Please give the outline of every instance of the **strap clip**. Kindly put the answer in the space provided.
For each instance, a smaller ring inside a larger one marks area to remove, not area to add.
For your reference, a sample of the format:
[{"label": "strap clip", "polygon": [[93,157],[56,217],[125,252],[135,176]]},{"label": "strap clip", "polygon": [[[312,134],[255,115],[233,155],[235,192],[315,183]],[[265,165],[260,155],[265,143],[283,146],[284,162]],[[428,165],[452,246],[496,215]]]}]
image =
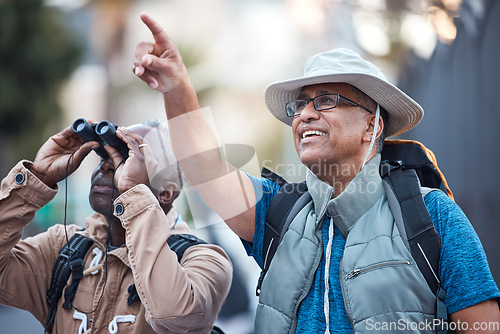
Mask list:
[{"label": "strap clip", "polygon": [[76,249],[70,246],[67,246],[63,248],[59,255],[59,257],[61,257],[67,260],[69,260],[74,253],[75,253]]}]

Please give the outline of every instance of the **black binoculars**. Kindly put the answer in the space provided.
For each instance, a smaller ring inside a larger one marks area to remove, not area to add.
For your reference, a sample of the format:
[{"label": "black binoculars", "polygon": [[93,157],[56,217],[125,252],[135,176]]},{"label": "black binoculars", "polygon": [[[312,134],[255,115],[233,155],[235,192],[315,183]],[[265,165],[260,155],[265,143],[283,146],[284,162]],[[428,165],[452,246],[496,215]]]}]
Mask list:
[{"label": "black binoculars", "polygon": [[104,148],[104,145],[108,144],[118,151],[124,159],[128,159],[128,147],[122,140],[117,137],[116,133],[117,125],[105,120],[98,123],[90,124],[84,118],[80,118],[75,120],[72,126],[73,132],[77,134],[80,138],[86,142],[93,141],[99,142],[100,146],[94,150],[99,156],[105,159],[109,159],[109,155]]}]

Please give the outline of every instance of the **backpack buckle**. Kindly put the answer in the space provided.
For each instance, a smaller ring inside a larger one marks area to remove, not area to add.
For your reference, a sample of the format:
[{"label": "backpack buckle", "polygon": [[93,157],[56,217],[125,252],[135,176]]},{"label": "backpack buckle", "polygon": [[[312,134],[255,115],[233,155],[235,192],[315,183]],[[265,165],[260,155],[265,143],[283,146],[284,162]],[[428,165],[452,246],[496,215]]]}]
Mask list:
[{"label": "backpack buckle", "polygon": [[76,250],[75,248],[71,247],[67,246],[69,247],[64,247],[64,249],[60,252],[59,257],[66,258],[64,259],[69,260]]},{"label": "backpack buckle", "polygon": [[385,160],[381,162],[380,167],[380,175],[383,177],[390,175],[390,173],[394,170],[399,169],[403,170],[405,166],[404,162],[400,160],[394,160],[388,161],[390,160]]}]

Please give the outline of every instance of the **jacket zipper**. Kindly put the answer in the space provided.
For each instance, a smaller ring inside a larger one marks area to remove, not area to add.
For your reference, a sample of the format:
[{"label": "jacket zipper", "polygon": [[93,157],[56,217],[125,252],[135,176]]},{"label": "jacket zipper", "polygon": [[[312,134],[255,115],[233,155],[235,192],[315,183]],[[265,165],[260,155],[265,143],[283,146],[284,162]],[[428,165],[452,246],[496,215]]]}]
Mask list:
[{"label": "jacket zipper", "polygon": [[344,285],[342,277],[342,269],[341,271],[342,265],[342,260],[344,259],[341,259],[339,263],[339,268],[340,282],[341,292],[344,304],[348,318],[352,329],[354,334],[354,326],[353,321],[349,312],[347,312],[347,306],[345,294]]},{"label": "jacket zipper", "polygon": [[[301,303],[307,295],[315,279],[310,279],[310,281],[303,293],[299,296],[298,300],[294,309],[294,313],[292,325],[290,329],[289,333],[295,333],[297,325],[298,319],[297,315],[298,309]],[[315,232],[316,236],[319,240],[320,249],[315,263],[313,264],[314,270],[313,272],[316,272],[320,264],[323,254],[323,250],[322,237],[318,237],[317,232],[322,230],[322,224],[326,210],[326,206],[321,219],[321,224],[317,223]],[[317,227],[321,226],[321,228]]]},{"label": "jacket zipper", "polygon": [[365,272],[375,270],[384,267],[398,265],[411,265],[410,261],[406,260],[395,260],[391,261],[388,261],[371,265],[363,268],[353,270],[347,274],[346,275],[346,279],[351,279]]}]

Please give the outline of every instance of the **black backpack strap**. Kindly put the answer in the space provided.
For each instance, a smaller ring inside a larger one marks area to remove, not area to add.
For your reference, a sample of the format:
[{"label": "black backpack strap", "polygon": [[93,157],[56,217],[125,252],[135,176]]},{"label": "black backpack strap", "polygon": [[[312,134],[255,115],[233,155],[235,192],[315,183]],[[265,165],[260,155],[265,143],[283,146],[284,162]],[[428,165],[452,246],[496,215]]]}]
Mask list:
[{"label": "black backpack strap", "polygon": [[404,226],[412,257],[413,257],[426,280],[433,293],[436,294],[440,283],[438,276],[440,248],[440,238],[434,227],[421,193],[419,180],[414,170],[410,169],[404,170],[402,165],[394,164],[382,164],[383,174],[383,178],[389,185],[393,191],[400,205]]},{"label": "black backpack strap", "polygon": [[200,244],[206,244],[206,242],[191,234],[174,234],[168,238],[167,242],[171,250],[177,254],[178,261],[180,262],[184,253],[189,247]]},{"label": "black backpack strap", "polygon": [[217,326],[213,326],[212,330],[211,330],[210,334],[224,334],[224,332]]},{"label": "black backpack strap", "polygon": [[[258,282],[255,295],[259,296],[261,287],[264,277],[268,270],[275,253],[281,241],[282,236],[287,229],[289,224],[298,211],[291,215],[292,210],[297,202],[307,191],[307,186],[305,182],[297,183],[287,183],[284,179],[263,167],[262,176],[282,186],[272,199],[269,206],[265,222],[263,246],[263,267]],[[309,201],[300,201],[304,203]]]},{"label": "black backpack strap", "polygon": [[263,268],[267,270],[279,244],[279,242],[285,229],[284,228],[291,211],[298,199],[308,190],[305,182],[300,183],[290,183],[283,186],[274,196],[270,203],[265,222],[265,228],[263,246]]},{"label": "black backpack strap", "polygon": [[83,260],[80,258],[74,260],[69,263],[69,267],[72,273],[72,280],[70,285],[65,289],[64,294],[64,302],[61,308],[68,309],[72,309],[72,302],[76,293],[77,288],[81,279],[83,276],[84,265]]},{"label": "black backpack strap", "polygon": [[131,304],[139,299],[138,293],[136,289],[135,283],[131,285],[130,285],[127,290],[129,294],[127,301],[128,305],[132,305]]},{"label": "black backpack strap", "polygon": [[276,174],[270,170],[264,167],[263,167],[261,172],[261,176],[281,186],[288,184],[288,182],[280,176]]},{"label": "black backpack strap", "polygon": [[[189,247],[200,244],[206,244],[206,242],[199,238],[193,235],[189,234],[175,234],[170,236],[167,240],[167,242],[171,250],[174,251],[177,255],[178,262],[180,262],[184,253]],[[133,284],[128,287],[129,296],[127,300],[129,306],[134,302],[139,299],[138,293],[135,284]]]},{"label": "black backpack strap", "polygon": [[53,269],[51,285],[47,292],[46,299],[48,303],[49,309],[48,315],[45,327],[46,332],[50,331],[52,327],[57,309],[57,305],[69,277],[73,272],[73,277],[71,285],[65,291],[65,308],[71,308],[71,304],[81,277],[83,277],[83,258],[93,243],[93,241],[80,234],[74,234],[67,244],[60,249],[59,254]]},{"label": "black backpack strap", "polygon": [[436,231],[422,196],[420,189],[420,182],[414,169],[404,169],[402,162],[381,163],[381,175],[390,187],[394,194],[399,204],[404,225],[404,232],[406,235],[411,254],[428,285],[436,297],[436,318],[447,320],[447,314],[446,306],[444,302],[446,295],[445,291],[441,287],[439,276],[440,240],[439,234]]}]

